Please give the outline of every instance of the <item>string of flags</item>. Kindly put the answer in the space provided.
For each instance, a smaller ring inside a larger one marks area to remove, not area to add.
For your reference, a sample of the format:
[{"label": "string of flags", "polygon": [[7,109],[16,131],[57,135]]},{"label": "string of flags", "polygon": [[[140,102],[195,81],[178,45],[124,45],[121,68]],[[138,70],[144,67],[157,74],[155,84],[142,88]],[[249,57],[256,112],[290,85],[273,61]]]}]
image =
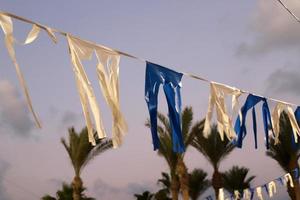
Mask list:
[{"label": "string of flags", "polygon": [[[219,189],[219,193],[218,200],[234,200],[239,199],[252,200],[256,194],[257,198],[260,200],[264,200],[263,190],[271,199],[277,192],[278,185],[281,186],[289,187],[293,188],[294,186],[294,181],[298,181],[299,177],[299,168],[294,168],[296,169],[292,170],[292,174],[288,173],[287,173],[282,176],[262,185],[258,186],[254,188],[248,188],[241,190],[236,190],[232,193],[228,192],[227,191],[225,195],[224,187]],[[208,195],[210,196],[205,197],[205,200],[211,200],[215,199],[213,195]]]},{"label": "string of flags", "polygon": [[[296,120],[300,121],[300,106],[293,111],[294,104],[271,98],[261,96],[235,87],[209,80],[196,75],[183,72],[177,72],[171,69],[145,60],[127,53],[85,40],[68,33],[58,30],[6,12],[0,12],[0,24],[5,36],[5,43],[10,56],[16,69],[19,80],[27,101],[28,106],[35,120],[37,127],[42,127],[39,119],[33,108],[27,85],[17,61],[14,46],[16,43],[25,45],[34,42],[38,37],[41,30],[45,31],[54,43],[58,42],[56,34],[59,34],[66,38],[67,42],[76,84],[84,116],[88,130],[89,140],[92,144],[95,144],[95,138],[93,129],[97,131],[97,137],[101,139],[107,136],[94,90],[85,71],[82,60],[90,60],[94,54],[97,59],[97,64],[95,69],[100,87],[105,100],[111,111],[113,120],[112,125],[112,137],[114,148],[119,147],[122,143],[123,137],[127,131],[127,125],[120,108],[119,85],[119,66],[121,55],[142,61],[146,63],[145,86],[145,99],[148,107],[150,118],[151,131],[153,142],[154,150],[159,149],[159,139],[157,131],[157,114],[158,94],[160,85],[162,85],[166,97],[169,113],[169,119],[172,132],[173,151],[180,153],[184,152],[184,146],[181,127],[181,98],[180,91],[182,87],[182,76],[184,75],[210,84],[210,91],[207,114],[205,119],[204,134],[207,137],[210,133],[211,121],[214,110],[216,107],[217,122],[218,132],[223,140],[225,136],[230,140],[236,143],[237,147],[242,147],[242,143],[247,134],[246,127],[246,120],[247,112],[252,109],[253,130],[255,139],[255,146],[257,149],[257,136],[256,113],[255,108],[258,103],[262,102],[262,115],[263,120],[266,144],[267,149],[269,146],[269,128],[272,131],[277,143],[279,135],[279,117],[283,110],[287,112],[293,129],[295,142],[298,142],[298,137],[300,137],[300,129]],[[31,24],[32,28],[27,37],[25,42],[21,43],[16,40],[13,35],[13,23],[12,18]],[[239,113],[233,127],[233,114],[231,116],[226,108],[225,99],[230,96],[232,100],[231,113]],[[244,94],[249,94],[243,106],[239,110],[239,97]],[[268,100],[277,102],[272,114],[268,105]]]}]

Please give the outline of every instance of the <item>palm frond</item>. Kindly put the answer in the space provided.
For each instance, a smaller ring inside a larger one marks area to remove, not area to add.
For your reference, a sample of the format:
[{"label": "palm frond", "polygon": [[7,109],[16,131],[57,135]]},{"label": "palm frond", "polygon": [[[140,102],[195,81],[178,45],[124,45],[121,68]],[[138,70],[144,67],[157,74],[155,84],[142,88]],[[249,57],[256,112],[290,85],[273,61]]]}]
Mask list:
[{"label": "palm frond", "polygon": [[207,178],[207,173],[205,172],[201,169],[194,169],[189,175],[189,193],[192,200],[197,200],[211,184],[209,180]]},{"label": "palm frond", "polygon": [[251,187],[251,183],[255,177],[256,176],[250,176],[248,179],[247,176],[249,172],[249,169],[244,167],[234,166],[232,168],[222,173],[224,188],[231,193],[233,193],[235,189],[236,190],[242,191],[244,189]]},{"label": "palm frond", "polygon": [[235,145],[225,137],[223,141],[221,139],[218,132],[216,125],[212,125],[211,132],[207,139],[203,135],[203,126],[201,126],[195,127],[196,136],[195,136],[193,141],[192,142],[192,146],[196,148],[200,153],[202,153],[215,169],[219,167],[220,162],[226,158],[235,148]]},{"label": "palm frond", "polygon": [[[293,132],[289,119],[289,118],[286,112],[282,112],[280,116],[280,120],[279,123],[280,127],[279,138],[279,144],[275,145],[275,139],[273,138],[270,139],[270,149],[266,151],[266,155],[271,158],[275,160],[281,167],[284,171],[289,172],[290,172],[289,165],[290,167],[291,162],[297,162],[298,159],[300,155],[300,143],[294,143]],[[294,163],[294,165],[297,164],[298,163]]]}]

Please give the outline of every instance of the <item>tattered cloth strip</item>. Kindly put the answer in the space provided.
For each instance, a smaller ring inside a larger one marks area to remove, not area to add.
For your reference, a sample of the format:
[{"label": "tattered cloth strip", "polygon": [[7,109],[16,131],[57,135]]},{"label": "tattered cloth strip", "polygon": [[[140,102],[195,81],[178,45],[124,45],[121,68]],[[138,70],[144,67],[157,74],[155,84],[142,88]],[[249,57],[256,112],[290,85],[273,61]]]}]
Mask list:
[{"label": "tattered cloth strip", "polygon": [[93,115],[97,133],[100,139],[106,137],[106,133],[101,119],[100,112],[92,86],[87,76],[81,61],[82,60],[90,59],[95,51],[98,60],[97,69],[97,73],[101,89],[107,103],[111,109],[113,117],[113,144],[115,148],[122,144],[122,138],[127,129],[127,125],[120,110],[119,93],[119,64],[120,56],[118,53],[104,49],[74,37],[67,35],[67,36],[73,69],[80,98],[88,130],[89,140],[92,144],[96,143],[95,141],[91,117],[89,112],[89,108]]},{"label": "tattered cloth strip", "polygon": [[[23,75],[16,58],[16,54],[14,48],[14,43],[18,43],[24,45],[32,43],[38,36],[40,31],[40,27],[34,24],[33,25],[31,30],[27,36],[26,41],[21,43],[16,40],[13,35],[13,23],[11,17],[5,15],[1,13],[0,14],[0,25],[5,35],[5,41],[6,47],[13,63],[15,67],[19,81],[21,85],[26,98],[27,104],[29,108],[29,109],[33,115],[37,128],[41,128],[41,124],[36,113],[35,112],[33,108],[31,99],[30,97],[28,88]],[[48,28],[50,32],[51,30],[52,29]]]},{"label": "tattered cloth strip", "polygon": [[289,186],[293,188],[294,186],[293,179],[290,173],[288,173],[284,175],[284,183],[287,187],[287,184],[289,184]]},{"label": "tattered cloth strip", "polygon": [[218,83],[212,82],[210,84],[210,93],[208,106],[208,110],[206,115],[204,128],[203,132],[205,137],[206,137],[210,134],[211,128],[211,121],[214,108],[215,106],[216,108],[217,120],[217,128],[222,140],[224,140],[224,132],[230,141],[236,137],[232,124],[232,118],[228,115],[225,103],[225,100],[226,96],[231,95],[232,97],[232,109],[234,113],[237,110],[238,106],[238,99],[239,97],[242,93],[239,89]]},{"label": "tattered cloth strip", "polygon": [[260,200],[264,200],[262,193],[262,187],[257,187],[256,190],[257,196],[259,199]]},{"label": "tattered cloth strip", "polygon": [[277,192],[276,187],[276,183],[273,181],[272,181],[268,183],[268,192],[270,197],[272,198],[275,193]]},{"label": "tattered cloth strip", "polygon": [[224,190],[225,189],[221,188],[219,190],[218,200],[225,200],[225,197]]},{"label": "tattered cloth strip", "polygon": [[181,82],[182,74],[156,64],[151,63],[147,62],[146,68],[145,89],[145,98],[148,108],[150,116],[151,131],[154,149],[155,150],[159,148],[160,143],[157,131],[157,114],[158,98],[159,88],[162,83],[163,89],[165,94],[168,106],[170,126],[172,133],[173,151],[180,153],[184,152],[184,145],[181,127],[181,100],[180,89],[182,84]]},{"label": "tattered cloth strip", "polygon": [[252,109],[253,128],[255,141],[255,148],[257,148],[257,131],[256,118],[255,105],[261,101],[263,102],[262,108],[263,120],[265,135],[266,144],[267,150],[269,147],[269,136],[268,131],[269,133],[269,128],[270,126],[272,130],[272,123],[271,116],[268,104],[266,98],[253,95],[254,94],[249,94],[243,106],[242,106],[240,114],[237,119],[235,125],[235,130],[237,134],[237,142],[236,140],[237,147],[242,147],[242,142],[247,133],[246,128],[246,118],[248,110]]},{"label": "tattered cloth strip", "polygon": [[272,115],[272,120],[273,128],[275,136],[275,144],[277,144],[279,143],[280,125],[280,116],[283,111],[286,111],[294,134],[294,138],[296,143],[298,142],[298,136],[300,136],[300,131],[293,109],[289,105],[282,103],[277,103],[277,104],[274,108]]},{"label": "tattered cloth strip", "polygon": [[[255,192],[260,200],[263,200],[263,190],[261,189],[265,189],[267,194],[270,198],[274,196],[274,195],[277,191],[276,182],[278,182],[286,187],[289,185],[290,187],[294,187],[294,183],[293,180],[294,180],[298,181],[299,177],[299,168],[294,168],[296,169],[292,170],[292,174],[288,173],[269,182],[260,186],[258,186],[254,188],[247,188],[240,191],[234,189],[234,193],[228,193],[230,198],[228,199],[239,199],[242,197],[246,200],[252,200]],[[219,189],[219,194],[218,198],[223,200],[227,199],[224,191],[224,187]],[[209,200],[213,199],[212,195],[210,195],[205,198]]]},{"label": "tattered cloth strip", "polygon": [[252,199],[252,194],[250,190],[251,189],[244,189],[243,192],[243,196],[245,200],[249,200]]},{"label": "tattered cloth strip", "polygon": [[241,195],[239,191],[237,190],[235,190],[234,193],[234,200],[238,200],[241,199]]}]

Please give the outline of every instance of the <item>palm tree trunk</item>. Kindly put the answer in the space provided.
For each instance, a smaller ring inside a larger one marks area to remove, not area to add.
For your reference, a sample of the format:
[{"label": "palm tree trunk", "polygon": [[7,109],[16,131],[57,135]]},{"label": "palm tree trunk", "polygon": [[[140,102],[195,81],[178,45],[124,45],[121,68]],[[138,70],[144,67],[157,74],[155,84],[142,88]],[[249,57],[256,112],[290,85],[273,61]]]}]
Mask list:
[{"label": "palm tree trunk", "polygon": [[212,179],[212,185],[214,189],[216,198],[218,200],[219,196],[218,198],[219,194],[219,189],[222,188],[222,177],[220,172],[219,172],[217,167],[214,167],[214,171]]},{"label": "palm tree trunk", "polygon": [[293,181],[294,187],[290,187],[289,183],[287,183],[287,191],[289,195],[292,200],[300,200],[300,189],[299,180],[293,179]]},{"label": "palm tree trunk", "polygon": [[181,191],[182,191],[183,200],[189,200],[189,177],[188,173],[187,168],[183,160],[183,158],[180,158],[178,161],[177,169],[177,173],[179,177]]},{"label": "palm tree trunk", "polygon": [[296,200],[300,200],[300,188],[299,181],[295,179],[294,182],[295,197]]},{"label": "palm tree trunk", "polygon": [[81,193],[83,184],[81,178],[79,176],[75,176],[72,183],[73,191],[73,200],[80,200],[81,198]]},{"label": "palm tree trunk", "polygon": [[178,200],[179,188],[179,183],[178,178],[175,173],[173,174],[171,174],[171,186],[172,200]]}]

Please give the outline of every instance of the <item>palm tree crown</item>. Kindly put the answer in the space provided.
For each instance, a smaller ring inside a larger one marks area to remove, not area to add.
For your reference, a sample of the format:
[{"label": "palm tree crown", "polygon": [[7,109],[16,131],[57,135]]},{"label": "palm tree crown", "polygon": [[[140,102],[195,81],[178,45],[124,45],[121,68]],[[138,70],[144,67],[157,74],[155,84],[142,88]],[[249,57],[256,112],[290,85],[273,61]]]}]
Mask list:
[{"label": "palm tree crown", "polygon": [[198,125],[197,129],[194,131],[197,131],[196,137],[194,139],[192,143],[192,147],[193,145],[199,152],[203,154],[213,167],[215,169],[219,168],[221,161],[225,159],[234,149],[235,145],[225,137],[223,141],[221,139],[218,132],[216,125],[212,126],[210,135],[206,138],[204,137],[203,132],[203,126],[204,122],[202,120]]},{"label": "palm tree crown", "polygon": [[192,200],[197,200],[200,196],[210,185],[210,181],[207,180],[207,173],[200,169],[194,169],[189,175],[189,190],[190,196]]},{"label": "palm tree crown", "polygon": [[[157,128],[159,134],[160,146],[158,152],[158,154],[164,158],[169,166],[171,178],[172,198],[175,200],[178,198],[178,193],[180,187],[183,194],[185,200],[188,198],[188,174],[187,169],[183,160],[185,153],[180,154],[173,151],[172,144],[171,129],[170,124],[168,118],[164,115],[158,112],[158,118],[160,123]],[[185,148],[187,150],[194,136],[192,129],[193,112],[191,107],[186,107],[182,113],[182,118],[181,122],[182,132]],[[148,119],[145,125],[150,128],[150,123]]]},{"label": "palm tree crown", "polygon": [[232,168],[226,171],[222,174],[223,180],[223,186],[228,192],[232,193],[236,190],[240,191],[239,192],[243,191],[243,189],[250,188],[251,186],[251,182],[254,180],[255,176],[251,176],[247,178],[248,172],[249,174],[249,169],[244,167],[234,166]]},{"label": "palm tree crown", "polygon": [[80,175],[82,169],[93,159],[98,155],[111,148],[112,148],[112,144],[111,140],[98,140],[96,146],[93,146],[88,140],[87,128],[82,129],[82,130],[79,134],[77,133],[76,132],[74,128],[70,128],[69,131],[69,145],[67,142],[63,137],[61,141],[68,154],[70,159],[76,175]]},{"label": "palm tree crown", "polygon": [[203,121],[197,123],[197,127],[196,125],[193,130],[195,135],[195,136],[192,142],[192,146],[196,148],[209,162],[212,166],[214,170],[212,180],[212,185],[215,191],[216,198],[218,198],[219,193],[219,189],[223,187],[221,174],[219,171],[219,166],[222,160],[223,160],[234,150],[235,146],[232,142],[231,142],[225,137],[223,141],[222,141],[217,129],[217,125],[213,125],[211,128],[211,132],[207,138],[203,136],[204,120],[201,120]]},{"label": "palm tree crown", "polygon": [[101,153],[113,147],[111,140],[97,140],[95,147],[89,142],[87,128],[82,129],[79,135],[74,128],[69,128],[69,143],[62,137],[61,142],[66,150],[68,154],[74,170],[75,176],[72,183],[73,191],[73,200],[80,200],[80,194],[82,190],[83,186],[82,179],[81,181],[80,175],[83,168],[94,158]]}]

